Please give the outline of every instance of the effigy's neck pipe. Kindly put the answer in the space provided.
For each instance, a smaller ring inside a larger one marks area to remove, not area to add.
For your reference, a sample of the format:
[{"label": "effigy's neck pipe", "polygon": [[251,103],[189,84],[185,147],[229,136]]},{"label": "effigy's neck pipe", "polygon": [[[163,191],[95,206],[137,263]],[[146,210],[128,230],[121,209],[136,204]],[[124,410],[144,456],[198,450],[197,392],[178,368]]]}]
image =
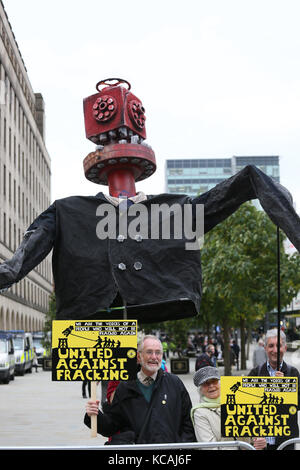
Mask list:
[{"label": "effigy's neck pipe", "polygon": [[136,195],[136,191],[134,173],[129,169],[114,169],[110,171],[107,175],[107,179],[109,190],[109,194],[114,197],[131,197]]}]

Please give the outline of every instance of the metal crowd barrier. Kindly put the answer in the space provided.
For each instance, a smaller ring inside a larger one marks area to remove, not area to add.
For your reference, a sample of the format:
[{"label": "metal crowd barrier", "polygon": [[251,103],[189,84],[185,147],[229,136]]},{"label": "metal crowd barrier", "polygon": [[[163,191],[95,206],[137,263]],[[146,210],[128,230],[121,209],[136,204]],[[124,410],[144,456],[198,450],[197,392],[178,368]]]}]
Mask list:
[{"label": "metal crowd barrier", "polygon": [[[256,450],[251,444],[241,441],[220,441],[218,442],[207,442],[181,443],[159,444],[145,444],[123,445],[110,445],[88,446],[29,446],[19,447],[11,446],[0,446],[0,451],[5,450],[15,451],[16,450],[53,450],[57,451],[58,450],[80,450],[113,451],[122,451],[128,450],[132,451],[147,450],[166,450],[177,449],[181,450],[190,449],[217,448],[215,447],[230,448],[236,447],[247,450]],[[300,444],[300,438],[293,438],[282,443],[276,450],[283,450],[286,446],[294,444]]]},{"label": "metal crowd barrier", "polygon": [[278,446],[277,450],[284,450],[285,447],[292,444],[300,443],[300,438],[293,438],[288,440],[283,442],[283,443]]},{"label": "metal crowd barrier", "polygon": [[165,450],[178,449],[182,450],[191,449],[212,448],[221,447],[230,447],[228,448],[237,447],[249,450],[255,450],[254,446],[242,441],[220,441],[218,442],[210,442],[202,443],[198,442],[188,443],[179,443],[157,444],[144,444],[122,445],[111,445],[89,446],[43,446],[5,447],[0,446],[0,450],[38,450],[82,450],[92,450],[119,451],[128,450],[132,451],[147,450]]}]

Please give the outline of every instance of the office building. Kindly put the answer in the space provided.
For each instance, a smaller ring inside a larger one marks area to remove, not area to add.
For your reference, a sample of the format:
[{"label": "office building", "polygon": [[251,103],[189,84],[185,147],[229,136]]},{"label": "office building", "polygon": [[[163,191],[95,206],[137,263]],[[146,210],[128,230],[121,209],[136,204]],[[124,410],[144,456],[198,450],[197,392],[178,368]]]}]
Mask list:
[{"label": "office building", "polygon": [[[50,184],[51,180],[50,159],[45,145],[44,134],[44,104],[42,94],[33,92],[22,57],[3,4],[0,0],[0,262],[11,258],[22,240],[25,232],[33,219],[50,205]],[[41,330],[45,320],[45,313],[48,309],[48,302],[52,289],[52,275],[50,258],[48,256],[44,261],[19,282],[0,294],[0,329],[23,329],[27,331]]]},{"label": "office building", "polygon": [[249,164],[254,164],[268,175],[279,182],[279,156],[234,156],[230,158],[198,158],[191,159],[187,158],[179,159],[170,159],[166,160],[165,176],[166,188],[166,192],[171,193],[181,193],[193,196],[207,191],[211,189],[217,184],[233,175]]}]

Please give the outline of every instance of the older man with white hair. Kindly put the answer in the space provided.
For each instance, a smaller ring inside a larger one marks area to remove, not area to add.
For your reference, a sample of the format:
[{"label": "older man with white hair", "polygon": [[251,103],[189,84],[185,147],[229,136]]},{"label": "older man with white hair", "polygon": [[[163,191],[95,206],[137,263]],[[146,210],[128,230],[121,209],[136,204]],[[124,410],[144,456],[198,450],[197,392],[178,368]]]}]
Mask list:
[{"label": "older man with white hair", "polygon": [[147,334],[138,345],[137,353],[140,369],[135,380],[120,383],[117,388],[113,399],[110,405],[103,405],[103,413],[98,409],[99,401],[88,401],[86,408],[86,413],[84,421],[86,425],[90,426],[90,419],[91,415],[97,415],[97,431],[104,436],[110,436],[114,434],[114,439],[111,443],[125,444],[130,443],[161,443],[196,442],[193,425],[190,416],[192,405],[190,397],[182,381],[175,375],[164,371],[161,367],[163,352],[162,344],[158,338]]}]

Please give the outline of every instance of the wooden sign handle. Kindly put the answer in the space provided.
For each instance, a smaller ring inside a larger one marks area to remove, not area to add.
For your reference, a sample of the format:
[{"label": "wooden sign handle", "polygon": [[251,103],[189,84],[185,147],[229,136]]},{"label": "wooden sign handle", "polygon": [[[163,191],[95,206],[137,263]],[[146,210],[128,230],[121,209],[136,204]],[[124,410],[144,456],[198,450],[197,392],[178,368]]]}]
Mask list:
[{"label": "wooden sign handle", "polygon": [[[92,438],[97,437],[97,415],[92,415],[91,418],[91,436]],[[97,399],[97,382],[91,382],[91,399],[92,401],[96,401]]]}]

